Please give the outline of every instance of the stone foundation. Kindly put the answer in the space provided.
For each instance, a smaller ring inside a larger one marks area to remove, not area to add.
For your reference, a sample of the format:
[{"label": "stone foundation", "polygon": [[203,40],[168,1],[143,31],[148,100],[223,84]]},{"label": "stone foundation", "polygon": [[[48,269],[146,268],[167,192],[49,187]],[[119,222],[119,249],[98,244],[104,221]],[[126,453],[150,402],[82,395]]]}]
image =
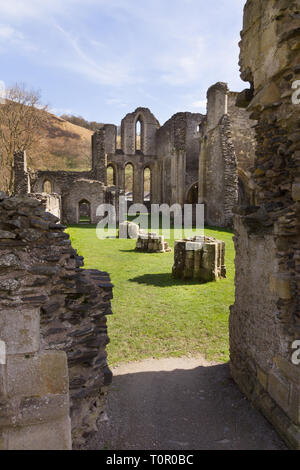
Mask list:
[{"label": "stone foundation", "polygon": [[136,251],[146,252],[151,253],[161,253],[170,252],[171,250],[167,242],[164,241],[164,236],[162,236],[156,233],[152,233],[144,234],[140,233],[137,240],[136,247]]},{"label": "stone foundation", "polygon": [[71,431],[74,449],[80,447],[96,428],[96,420],[105,408],[105,395],[112,376],[107,364],[106,346],[109,340],[107,335],[106,316],[111,313],[112,284],[107,273],[94,270],[82,270],[83,260],[72,247],[68,235],[64,231],[65,227],[58,223],[58,218],[44,210],[42,202],[27,196],[8,197],[0,192],[0,342],[6,349],[6,358],[3,362],[3,346],[0,364],[0,449],[71,449]]},{"label": "stone foundation", "polygon": [[175,241],[174,254],[174,263],[172,273],[175,278],[184,279],[194,279],[203,282],[216,281],[217,279],[226,277],[225,256],[225,243],[212,237],[195,237],[190,239]]}]

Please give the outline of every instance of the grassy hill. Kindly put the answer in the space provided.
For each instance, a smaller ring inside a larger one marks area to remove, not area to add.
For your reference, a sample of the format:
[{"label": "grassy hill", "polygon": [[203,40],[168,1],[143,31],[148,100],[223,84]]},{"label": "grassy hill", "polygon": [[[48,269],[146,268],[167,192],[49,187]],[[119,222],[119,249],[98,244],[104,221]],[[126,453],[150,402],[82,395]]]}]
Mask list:
[{"label": "grassy hill", "polygon": [[45,127],[41,129],[41,142],[38,148],[28,154],[28,165],[32,168],[36,169],[51,170],[88,170],[91,166],[91,141],[92,131],[80,126],[71,123],[53,114],[48,113],[48,122]]},{"label": "grassy hill", "polygon": [[[73,124],[51,113],[47,113],[47,122],[40,130],[39,142],[27,155],[28,166],[33,169],[48,170],[75,170],[82,171],[90,169],[91,165],[91,141],[92,131],[83,127]],[[0,173],[0,190],[6,191],[5,182],[5,173],[8,170],[2,166]]]}]

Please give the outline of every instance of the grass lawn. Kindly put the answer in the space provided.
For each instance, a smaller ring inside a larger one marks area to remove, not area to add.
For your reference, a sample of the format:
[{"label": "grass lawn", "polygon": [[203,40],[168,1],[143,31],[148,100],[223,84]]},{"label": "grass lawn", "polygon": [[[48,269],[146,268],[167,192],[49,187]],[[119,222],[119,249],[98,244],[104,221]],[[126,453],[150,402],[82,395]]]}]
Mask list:
[{"label": "grass lawn", "polygon": [[[95,226],[84,225],[82,226],[71,226],[67,230],[70,235],[73,245],[85,259],[85,268],[91,268],[109,272],[114,286],[114,298],[112,302],[113,315],[108,317],[109,336],[111,341],[108,347],[109,365],[114,366],[120,363],[151,357],[169,357],[200,353],[209,360],[224,361],[229,360],[228,335],[229,306],[234,302],[234,249],[231,232],[224,229],[206,228],[205,235],[213,236],[226,242],[226,257],[227,279],[201,284],[173,279],[171,275],[174,253],[152,254],[134,252],[136,240],[112,239],[99,240],[96,236]],[[173,248],[174,243],[171,239],[168,244]]]}]

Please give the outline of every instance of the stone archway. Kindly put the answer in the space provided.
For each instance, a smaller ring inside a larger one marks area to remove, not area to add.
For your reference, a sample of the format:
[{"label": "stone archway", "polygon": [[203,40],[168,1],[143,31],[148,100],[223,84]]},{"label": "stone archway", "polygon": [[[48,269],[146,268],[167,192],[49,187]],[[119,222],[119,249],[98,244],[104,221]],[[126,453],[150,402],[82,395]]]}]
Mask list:
[{"label": "stone archway", "polygon": [[186,194],[186,204],[197,204],[198,202],[198,195],[199,187],[198,182],[194,182],[189,188]]},{"label": "stone archway", "polygon": [[89,201],[85,199],[82,199],[78,204],[78,223],[81,224],[90,224],[91,222],[91,205]]},{"label": "stone archway", "polygon": [[107,186],[116,186],[117,184],[117,172],[115,166],[111,163],[110,162],[107,166],[107,182],[106,180]]},{"label": "stone archway", "polygon": [[43,186],[42,190],[44,193],[51,194],[53,191],[53,187],[52,182],[48,179],[47,179],[43,182]]}]

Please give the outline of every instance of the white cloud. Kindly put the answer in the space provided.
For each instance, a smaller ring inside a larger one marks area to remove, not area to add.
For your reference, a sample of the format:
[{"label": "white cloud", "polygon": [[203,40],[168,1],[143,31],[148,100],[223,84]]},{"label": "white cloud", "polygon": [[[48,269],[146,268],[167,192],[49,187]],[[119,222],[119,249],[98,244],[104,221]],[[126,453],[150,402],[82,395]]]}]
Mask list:
[{"label": "white cloud", "polygon": [[96,60],[97,56],[91,55],[85,51],[83,47],[79,44],[79,40],[70,33],[65,30],[59,25],[56,26],[64,38],[75,54],[74,58],[65,59],[60,65],[68,69],[85,76],[90,80],[97,83],[105,85],[118,86],[135,83],[139,83],[142,81],[132,69],[129,64],[119,57],[110,57],[109,60],[104,58]]},{"label": "white cloud", "polygon": [[0,24],[0,39],[7,39],[5,40],[12,39],[22,39],[23,37],[23,35],[19,32],[17,31],[9,25]]}]

